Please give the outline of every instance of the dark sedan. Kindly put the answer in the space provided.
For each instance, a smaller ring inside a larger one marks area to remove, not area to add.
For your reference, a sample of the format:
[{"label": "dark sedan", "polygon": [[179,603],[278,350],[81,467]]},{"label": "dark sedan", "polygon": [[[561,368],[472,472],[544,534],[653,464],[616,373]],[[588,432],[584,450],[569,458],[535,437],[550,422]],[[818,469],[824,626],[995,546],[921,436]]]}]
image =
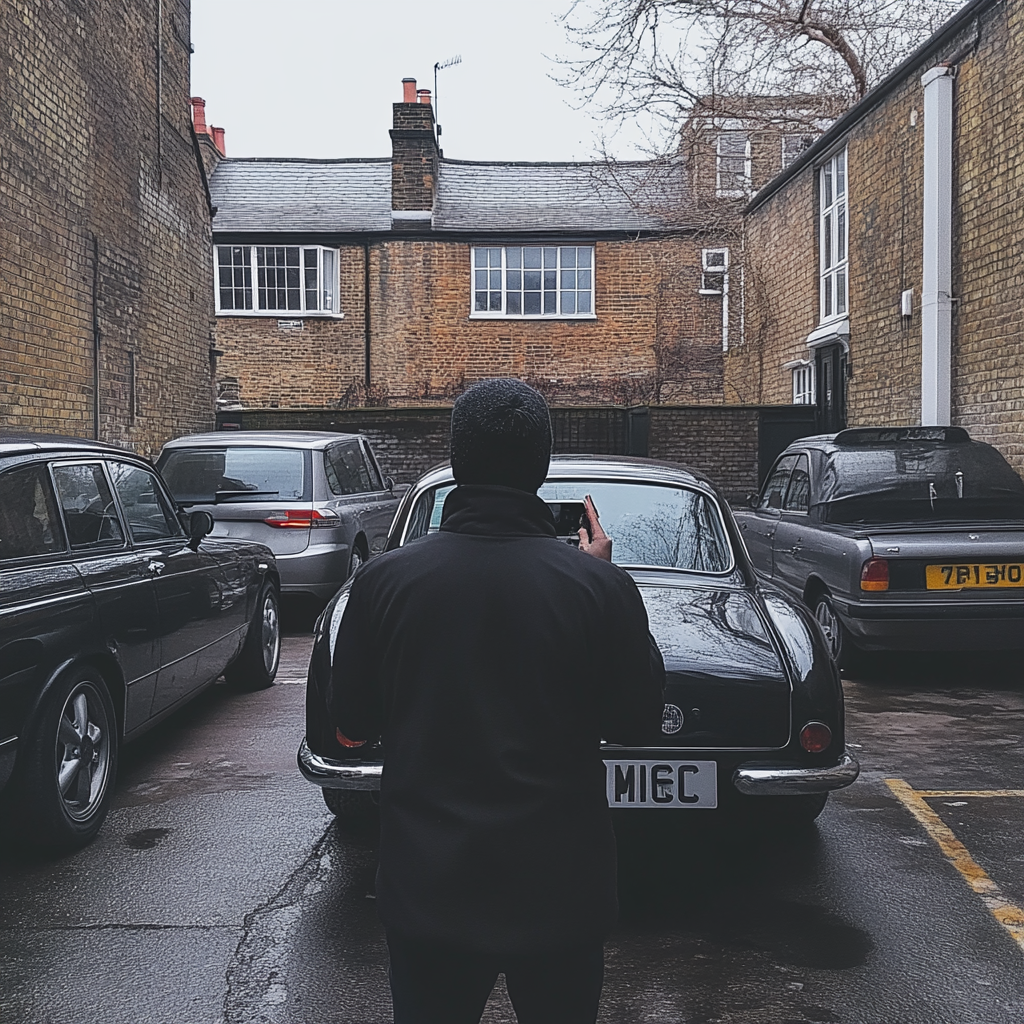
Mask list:
[{"label": "dark sedan", "polygon": [[279,658],[278,581],[274,555],[262,544],[204,539],[214,525],[207,512],[187,518],[177,510],[156,470],[145,460],[111,446],[69,438],[0,435],[0,795],[5,833],[36,847],[70,849],[90,841],[98,831],[110,805],[121,742],[136,738],[225,673],[238,688],[259,688],[273,684]]},{"label": "dark sedan", "polygon": [[958,427],[902,427],[894,428],[856,428],[797,440],[781,455],[750,509],[737,511],[737,519],[756,569],[813,610],[840,665],[852,668],[861,652],[889,650],[954,650],[999,651],[1024,649],[1024,483],[995,448],[974,440]]},{"label": "dark sedan", "polygon": [[[845,749],[842,689],[823,635],[804,606],[754,574],[727,503],[707,480],[678,466],[646,460],[567,456],[552,459],[548,477],[539,494],[551,507],[563,543],[578,543],[579,512],[584,495],[591,494],[613,543],[613,560],[632,574],[647,606],[651,629],[664,656],[667,673],[662,744],[647,748],[604,747],[609,805],[624,810],[747,810],[794,822],[814,819],[825,804],[828,792],[854,782],[859,766]],[[347,601],[347,586],[330,602],[317,624],[308,678],[306,735],[298,753],[299,768],[307,779],[321,787],[328,807],[336,813],[356,812],[379,785],[386,752],[381,747],[348,749],[340,744],[324,707],[336,638]],[[439,529],[445,497],[454,486],[450,469],[443,466],[424,475],[403,499],[388,539],[388,550],[427,536]]]}]

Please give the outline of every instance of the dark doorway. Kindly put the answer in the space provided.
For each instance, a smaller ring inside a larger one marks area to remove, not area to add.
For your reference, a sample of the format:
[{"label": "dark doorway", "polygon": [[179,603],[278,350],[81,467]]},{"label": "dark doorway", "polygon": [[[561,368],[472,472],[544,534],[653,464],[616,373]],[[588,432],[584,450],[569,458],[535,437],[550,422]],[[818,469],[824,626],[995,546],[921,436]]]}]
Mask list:
[{"label": "dark doorway", "polygon": [[847,355],[841,343],[819,347],[815,354],[815,360],[818,430],[824,433],[837,432],[846,428],[846,399]]}]

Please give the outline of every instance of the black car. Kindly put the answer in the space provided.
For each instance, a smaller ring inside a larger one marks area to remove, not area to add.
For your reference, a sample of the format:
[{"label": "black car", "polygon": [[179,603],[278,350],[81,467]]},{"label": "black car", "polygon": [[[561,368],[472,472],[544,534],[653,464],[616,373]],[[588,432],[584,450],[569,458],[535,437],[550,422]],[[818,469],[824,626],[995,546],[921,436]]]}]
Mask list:
[{"label": "black car", "polygon": [[852,668],[864,651],[905,650],[1024,650],[1024,482],[994,447],[973,439],[960,427],[888,427],[852,429],[795,440],[780,456],[750,509],[735,514],[755,568],[813,610],[840,665]]},{"label": "black car", "polygon": [[[645,601],[652,631],[663,653],[667,672],[662,744],[645,749],[604,745],[608,800],[613,809],[755,811],[789,822],[813,820],[824,806],[829,791],[853,783],[860,768],[845,748],[843,697],[836,668],[820,629],[804,606],[758,577],[751,566],[728,505],[707,479],[676,465],[636,459],[555,456],[539,495],[551,505],[561,543],[576,543],[583,496],[591,494],[613,543],[613,559],[633,576]],[[324,704],[337,634],[348,598],[348,583],[330,603],[317,623],[307,685],[306,734],[298,753],[299,770],[322,789],[327,806],[337,814],[360,810],[368,791],[378,789],[386,752],[379,747],[347,749],[339,743]],[[439,528],[444,500],[454,485],[450,469],[443,466],[424,475],[404,497],[388,539],[388,550],[424,538]]]},{"label": "black car", "polygon": [[236,687],[255,689],[273,684],[279,657],[279,584],[273,553],[258,543],[204,540],[214,524],[206,512],[187,519],[175,506],[154,467],[144,459],[108,445],[62,437],[0,435],[0,796],[5,832],[39,848],[70,849],[90,841],[99,830],[110,803],[121,742],[136,738],[226,672]]}]

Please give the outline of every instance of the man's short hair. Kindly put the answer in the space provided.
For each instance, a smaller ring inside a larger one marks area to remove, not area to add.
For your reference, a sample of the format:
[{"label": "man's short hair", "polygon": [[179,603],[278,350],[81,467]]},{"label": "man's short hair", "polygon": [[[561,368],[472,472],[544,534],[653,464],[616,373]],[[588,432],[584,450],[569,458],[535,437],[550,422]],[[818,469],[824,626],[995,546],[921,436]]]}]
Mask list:
[{"label": "man's short hair", "polygon": [[546,477],[550,460],[552,437],[549,408],[541,393],[516,378],[494,378],[473,384],[457,398],[453,406],[451,429],[451,464],[456,483],[502,485],[536,493]]}]

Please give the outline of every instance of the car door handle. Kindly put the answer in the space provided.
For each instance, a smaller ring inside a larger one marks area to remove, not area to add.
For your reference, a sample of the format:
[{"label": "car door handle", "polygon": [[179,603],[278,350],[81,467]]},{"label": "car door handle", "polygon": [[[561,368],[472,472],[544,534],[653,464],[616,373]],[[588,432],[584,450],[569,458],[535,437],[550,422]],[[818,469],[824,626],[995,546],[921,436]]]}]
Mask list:
[{"label": "car door handle", "polygon": [[796,555],[802,550],[801,546],[798,544],[791,549],[791,554]]},{"label": "car door handle", "polygon": [[161,575],[165,567],[165,563],[158,561],[151,561],[148,565],[148,569],[152,575]]}]

